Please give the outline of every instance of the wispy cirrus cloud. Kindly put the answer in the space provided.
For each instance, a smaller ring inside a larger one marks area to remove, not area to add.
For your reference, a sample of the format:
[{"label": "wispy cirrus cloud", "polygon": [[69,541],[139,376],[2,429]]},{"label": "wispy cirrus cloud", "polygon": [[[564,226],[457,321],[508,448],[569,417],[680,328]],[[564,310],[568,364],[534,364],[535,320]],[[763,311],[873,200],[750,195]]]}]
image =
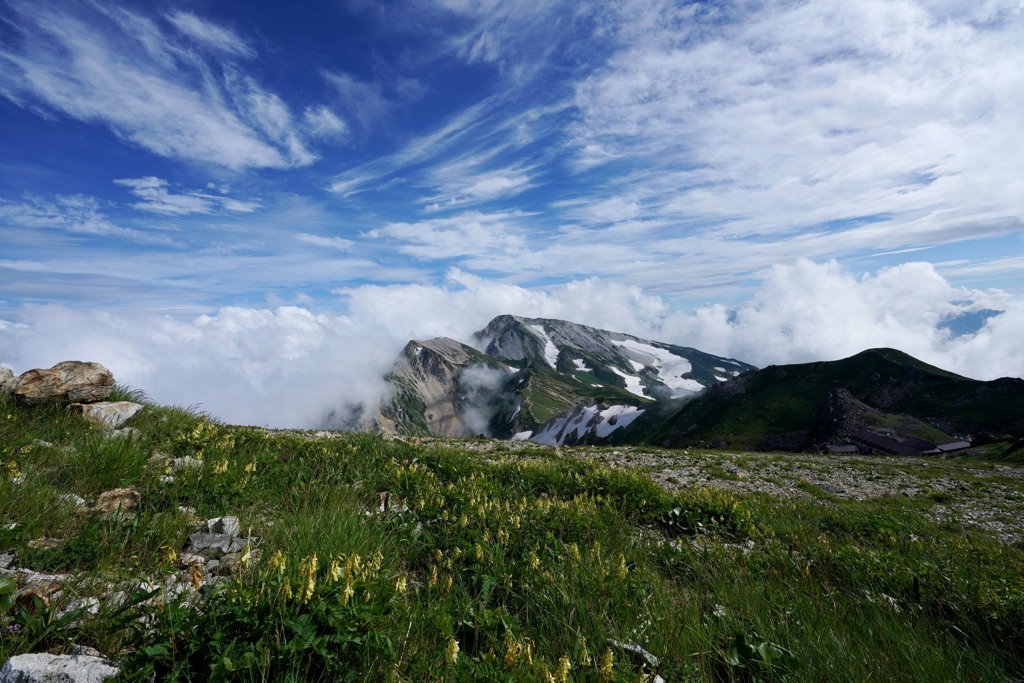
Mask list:
[{"label": "wispy cirrus cloud", "polygon": [[135,195],[144,201],[132,205],[136,208],[145,211],[174,216],[193,214],[212,214],[222,209],[227,211],[239,213],[249,213],[261,208],[258,202],[240,200],[224,195],[217,195],[190,189],[180,193],[173,192],[166,180],[151,176],[142,178],[130,178],[113,180],[115,184],[128,188]]},{"label": "wispy cirrus cloud", "polygon": [[0,94],[20,106],[104,125],[122,138],[159,155],[187,161],[211,164],[238,170],[249,168],[285,168],[309,164],[317,157],[298,134],[295,118],[280,97],[264,89],[253,78],[242,75],[226,58],[252,56],[252,50],[233,32],[190,13],[169,14],[172,32],[156,21],[120,8],[102,8],[84,4],[72,7],[41,2],[27,3],[11,1],[10,30],[0,53]]},{"label": "wispy cirrus cloud", "polygon": [[351,240],[335,236],[325,236],[307,233],[294,234],[294,239],[300,242],[314,246],[333,250],[346,251],[350,250],[355,243]]},{"label": "wispy cirrus cloud", "polygon": [[630,0],[612,4],[598,20],[619,44],[607,64],[578,82],[575,101],[579,116],[570,132],[578,170],[599,169],[611,162],[646,167],[646,177],[620,176],[620,189],[647,189],[647,209],[682,220],[698,218],[728,238],[791,232],[821,224],[887,213],[897,222],[930,216],[934,225],[964,223],[966,215],[1000,207],[1004,218],[1024,214],[1024,182],[1011,161],[1024,151],[1018,132],[1024,124],[1024,73],[1019,68],[1023,55],[1024,20],[1014,2],[988,2],[984,13],[967,5],[943,6],[909,0],[795,3],[767,2],[744,6],[691,5],[683,8],[667,2]]},{"label": "wispy cirrus cloud", "polygon": [[27,230],[35,232],[52,231],[71,236],[101,238],[112,238],[140,244],[160,246],[180,246],[167,234],[124,227],[116,224],[105,215],[97,199],[80,195],[69,195],[46,199],[31,196],[20,202],[9,201],[0,199],[0,232]]},{"label": "wispy cirrus cloud", "polygon": [[167,20],[182,33],[201,44],[205,47],[216,51],[248,58],[256,57],[256,51],[231,29],[206,21],[190,12],[176,11],[167,15]]},{"label": "wispy cirrus cloud", "polygon": [[527,239],[518,223],[519,215],[512,213],[487,214],[473,211],[455,216],[424,220],[413,223],[401,222],[391,223],[367,233],[370,238],[385,239],[395,244],[398,251],[420,259],[452,259],[485,268],[491,263],[498,263],[507,258],[516,258],[527,249]]}]

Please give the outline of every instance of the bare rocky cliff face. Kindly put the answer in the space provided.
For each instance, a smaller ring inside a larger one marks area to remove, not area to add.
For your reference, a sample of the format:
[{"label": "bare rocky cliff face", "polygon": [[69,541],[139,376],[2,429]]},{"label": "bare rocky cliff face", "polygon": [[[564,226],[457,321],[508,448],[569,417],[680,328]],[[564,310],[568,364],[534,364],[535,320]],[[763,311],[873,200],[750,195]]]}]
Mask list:
[{"label": "bare rocky cliff face", "polygon": [[615,431],[631,423],[656,403],[688,399],[709,386],[728,381],[753,367],[748,364],[681,347],[559,320],[502,315],[473,336],[472,346],[447,338],[411,341],[403,350],[387,380],[393,389],[373,420],[375,428],[384,433],[454,437],[532,438],[559,443],[606,439]]},{"label": "bare rocky cliff face", "polygon": [[464,437],[491,433],[491,420],[508,403],[514,403],[514,394],[507,388],[515,372],[469,346],[448,338],[437,338],[427,341],[411,341],[406,345],[387,380],[394,390],[375,419],[377,428],[387,433],[428,435],[446,437]]}]

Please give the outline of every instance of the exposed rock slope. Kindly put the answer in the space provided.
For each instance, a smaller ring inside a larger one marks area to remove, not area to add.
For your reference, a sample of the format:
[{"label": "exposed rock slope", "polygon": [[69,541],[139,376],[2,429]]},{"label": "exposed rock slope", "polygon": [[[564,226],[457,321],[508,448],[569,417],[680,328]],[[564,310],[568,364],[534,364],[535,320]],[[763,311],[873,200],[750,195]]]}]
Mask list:
[{"label": "exposed rock slope", "polygon": [[505,315],[497,317],[472,338],[475,348],[447,338],[409,342],[388,378],[394,392],[376,416],[375,426],[384,432],[456,437],[482,435],[500,438],[535,438],[550,444],[608,439],[659,403],[691,397],[706,387],[751,370],[751,365],[690,349],[559,320],[527,318]]}]

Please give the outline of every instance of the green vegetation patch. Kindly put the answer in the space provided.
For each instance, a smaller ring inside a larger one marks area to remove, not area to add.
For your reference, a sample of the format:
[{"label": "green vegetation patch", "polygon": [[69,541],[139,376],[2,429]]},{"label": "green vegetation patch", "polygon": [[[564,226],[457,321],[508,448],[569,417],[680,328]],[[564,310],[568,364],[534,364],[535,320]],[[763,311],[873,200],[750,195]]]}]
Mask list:
[{"label": "green vegetation patch", "polygon": [[[15,604],[9,584],[0,581],[0,659],[24,652],[67,651],[71,644],[94,646],[123,666],[120,680],[223,681],[634,681],[660,675],[667,681],[810,681],[814,680],[997,681],[1024,673],[1024,553],[993,538],[929,520],[927,512],[938,500],[785,500],[700,486],[667,492],[642,472],[543,452],[479,454],[460,445],[424,446],[357,433],[317,438],[310,434],[225,426],[187,410],[149,406],[133,420],[139,439],[116,440],[58,411],[26,410],[0,398],[0,435],[5,445],[0,480],[0,552],[14,552],[18,566],[69,573],[61,596]],[[231,573],[216,578],[197,566],[189,577],[202,590],[167,599],[163,579],[173,572],[198,519],[235,515],[251,543]],[[89,510],[100,493],[114,487],[135,487],[141,498],[130,514],[106,515]],[[85,498],[85,506],[60,505],[70,493]],[[41,538],[57,539],[55,548],[33,543]]]}]

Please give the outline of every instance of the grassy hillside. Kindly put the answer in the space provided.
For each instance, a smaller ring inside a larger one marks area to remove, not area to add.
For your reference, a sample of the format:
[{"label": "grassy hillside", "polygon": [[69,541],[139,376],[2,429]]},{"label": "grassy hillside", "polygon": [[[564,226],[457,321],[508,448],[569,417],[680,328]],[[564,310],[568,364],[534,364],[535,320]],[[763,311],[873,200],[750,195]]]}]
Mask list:
[{"label": "grassy hillside", "polygon": [[[1024,676],[1024,550],[933,514],[950,493],[849,500],[827,496],[788,498],[690,484],[662,488],[641,470],[602,464],[526,444],[473,441],[419,444],[356,434],[279,433],[222,425],[187,410],[149,406],[133,420],[139,439],[113,439],[57,409],[24,409],[0,397],[0,552],[14,552],[15,566],[68,574],[63,592],[25,607],[11,607],[0,577],[0,659],[22,652],[67,651],[72,644],[93,646],[123,666],[121,680],[234,681],[653,681],[653,671],[614,642],[639,646],[657,658],[657,671],[666,681],[994,681]],[[161,578],[179,571],[180,554],[197,521],[227,514],[238,516],[254,547],[215,586],[201,569],[189,573],[203,596],[164,600]],[[142,495],[131,513],[99,513],[89,508],[104,490],[131,486]],[[175,471],[171,482],[160,455],[193,458],[199,465]],[[99,600],[95,615],[82,608],[83,597]],[[1024,492],[1009,480],[999,485],[1020,499]],[[390,495],[386,512],[377,512],[382,491]],[[77,508],[66,494],[86,499]]]},{"label": "grassy hillside", "polygon": [[651,443],[673,446],[684,444],[726,442],[732,447],[747,448],[771,447],[774,443],[791,444],[789,448],[799,448],[813,427],[817,411],[831,391],[844,387],[865,404],[889,414],[912,417],[949,434],[976,434],[984,432],[1001,438],[1024,431],[1024,380],[1003,378],[989,383],[968,379],[926,364],[898,351],[890,349],[873,349],[839,361],[768,367],[746,375],[734,382],[715,387],[685,405],[650,438]]}]

